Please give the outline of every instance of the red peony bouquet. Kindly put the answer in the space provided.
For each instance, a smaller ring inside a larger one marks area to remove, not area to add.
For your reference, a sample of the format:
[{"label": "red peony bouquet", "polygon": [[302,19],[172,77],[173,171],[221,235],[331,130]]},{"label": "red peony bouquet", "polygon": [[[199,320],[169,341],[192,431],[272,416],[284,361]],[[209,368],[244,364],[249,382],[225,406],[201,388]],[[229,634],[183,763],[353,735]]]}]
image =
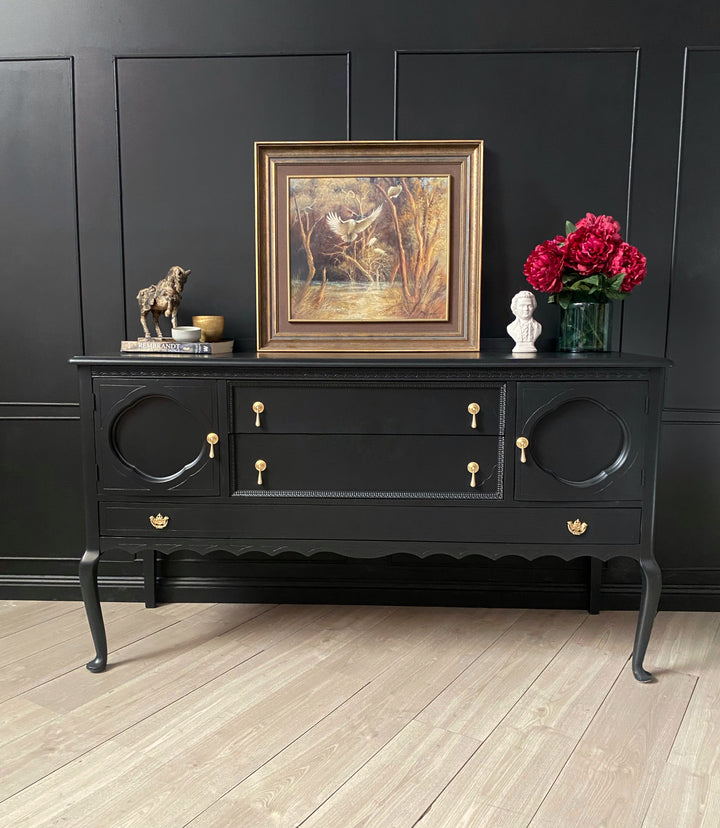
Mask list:
[{"label": "red peony bouquet", "polygon": [[588,214],[575,224],[566,220],[566,236],[559,235],[535,247],[524,265],[524,273],[531,286],[540,291],[549,293],[549,302],[558,302],[564,309],[574,302],[598,301],[602,302],[613,299],[622,299],[644,280],[647,268],[646,257],[620,237],[620,224],[610,216]]}]

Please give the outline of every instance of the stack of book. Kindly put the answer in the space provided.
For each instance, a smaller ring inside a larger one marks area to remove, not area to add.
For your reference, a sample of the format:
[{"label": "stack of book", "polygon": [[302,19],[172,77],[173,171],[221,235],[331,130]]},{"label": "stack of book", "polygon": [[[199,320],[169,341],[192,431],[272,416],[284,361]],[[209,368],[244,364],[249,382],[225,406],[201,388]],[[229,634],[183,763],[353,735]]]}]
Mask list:
[{"label": "stack of book", "polygon": [[138,338],[137,340],[121,341],[121,352],[148,353],[183,354],[219,354],[232,353],[234,340],[226,340],[214,342],[177,342],[170,338]]}]

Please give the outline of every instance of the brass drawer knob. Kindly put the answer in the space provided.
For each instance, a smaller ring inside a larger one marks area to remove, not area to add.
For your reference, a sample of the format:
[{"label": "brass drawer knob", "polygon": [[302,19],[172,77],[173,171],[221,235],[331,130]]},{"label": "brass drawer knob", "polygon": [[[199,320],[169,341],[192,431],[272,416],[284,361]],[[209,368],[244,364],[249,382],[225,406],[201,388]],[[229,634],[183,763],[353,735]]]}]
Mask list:
[{"label": "brass drawer knob", "polygon": [[567,521],[567,527],[570,532],[574,535],[578,536],[583,534],[586,530],[588,528],[588,524],[577,519],[574,521]]},{"label": "brass drawer knob", "polygon": [[210,459],[214,459],[215,455],[214,450],[214,446],[218,443],[219,439],[218,434],[210,432],[206,437],[206,440],[210,447],[209,455]]},{"label": "brass drawer knob", "polygon": [[471,475],[470,486],[474,488],[476,487],[476,479],[475,474],[479,471],[479,467],[478,463],[473,461],[467,464],[467,470]]},{"label": "brass drawer knob", "polygon": [[469,404],[467,410],[472,416],[471,424],[471,428],[476,429],[477,427],[477,421],[476,419],[477,415],[480,411],[480,406],[474,402]]},{"label": "brass drawer knob", "polygon": [[169,521],[169,516],[163,516],[160,512],[155,516],[150,516],[149,519],[153,527],[157,529],[164,529],[167,525]]},{"label": "brass drawer knob", "polygon": [[261,423],[260,419],[260,415],[264,410],[264,405],[261,401],[257,401],[253,403],[252,408],[256,415],[255,420],[255,427],[260,427]]},{"label": "brass drawer knob", "polygon": [[254,466],[258,473],[257,481],[257,485],[263,485],[262,472],[266,470],[267,466],[266,461],[259,459],[255,462]]},{"label": "brass drawer knob", "polygon": [[521,457],[520,459],[521,463],[526,463],[526,455],[525,450],[529,447],[529,442],[527,438],[523,437],[519,437],[516,441],[516,446],[521,449]]}]

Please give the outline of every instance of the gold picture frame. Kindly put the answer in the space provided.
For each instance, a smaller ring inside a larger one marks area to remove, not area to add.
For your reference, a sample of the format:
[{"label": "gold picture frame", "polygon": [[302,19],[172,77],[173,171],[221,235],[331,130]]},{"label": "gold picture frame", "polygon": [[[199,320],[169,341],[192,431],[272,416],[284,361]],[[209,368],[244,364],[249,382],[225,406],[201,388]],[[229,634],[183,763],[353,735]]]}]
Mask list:
[{"label": "gold picture frame", "polygon": [[480,350],[480,308],[483,141],[420,141],[256,142],[257,349],[264,352],[342,351],[403,352],[463,352]]}]

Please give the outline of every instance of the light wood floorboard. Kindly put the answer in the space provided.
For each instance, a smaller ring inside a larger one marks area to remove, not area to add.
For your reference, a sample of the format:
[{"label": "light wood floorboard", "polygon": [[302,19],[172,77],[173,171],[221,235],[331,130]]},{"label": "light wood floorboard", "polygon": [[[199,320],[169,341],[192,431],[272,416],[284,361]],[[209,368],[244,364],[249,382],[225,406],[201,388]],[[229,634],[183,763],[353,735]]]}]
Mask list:
[{"label": "light wood floorboard", "polygon": [[720,613],[660,613],[645,663],[659,679],[649,686],[634,682],[629,664],[636,614],[610,611],[593,617],[577,611],[439,608],[174,604],[151,610],[129,603],[103,604],[111,650],[107,672],[93,676],[83,667],[93,651],[81,603],[1,601],[0,606],[0,825],[102,827],[306,826],[310,828],[411,828],[616,826],[620,828],[720,828]]}]

